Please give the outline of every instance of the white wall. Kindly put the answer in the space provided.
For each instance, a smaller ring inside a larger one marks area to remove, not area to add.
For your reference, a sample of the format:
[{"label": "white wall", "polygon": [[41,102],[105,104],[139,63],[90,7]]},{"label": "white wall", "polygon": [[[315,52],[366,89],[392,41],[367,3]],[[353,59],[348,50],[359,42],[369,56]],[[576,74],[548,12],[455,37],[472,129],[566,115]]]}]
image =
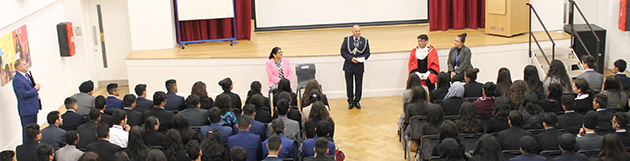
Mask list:
[{"label": "white wall", "polygon": [[[530,2],[534,7],[538,13],[538,14],[548,30],[550,31],[557,31],[562,30],[563,24],[563,12],[562,7],[563,9],[564,2],[559,0],[530,0]],[[537,31],[544,31],[540,25],[538,21],[532,13],[532,30]],[[524,22],[523,25],[527,25],[527,22]]]},{"label": "white wall", "polygon": [[[42,100],[42,109],[39,113],[38,118],[38,123],[43,125],[47,113],[62,106],[64,99],[74,93],[78,92],[78,84],[83,81],[89,79],[94,79],[94,74],[90,69],[92,60],[91,55],[85,53],[86,50],[91,50],[83,47],[85,43],[90,41],[82,36],[75,36],[75,44],[77,48],[75,57],[60,57],[59,53],[56,29],[56,24],[60,22],[73,22],[74,26],[81,26],[85,25],[82,17],[82,2],[78,0],[59,0],[24,17],[18,17],[15,23],[9,24],[0,24],[8,26],[0,30],[0,34],[7,33],[20,26],[26,23],[29,39],[33,65],[31,68],[34,78],[42,87],[39,93]],[[7,121],[0,125],[0,144],[0,148],[5,149],[14,149],[17,145],[21,144],[21,129],[20,120],[17,111],[17,103],[11,82],[3,87],[0,87],[0,107],[4,107],[0,117]],[[26,3],[33,0],[22,0]]]},{"label": "white wall", "polygon": [[630,53],[627,52],[630,51],[630,32],[630,31],[622,31],[618,29],[619,15],[619,1],[601,0],[596,0],[599,4],[600,11],[595,22],[598,25],[607,30],[606,39],[606,58],[604,64],[606,67],[611,69],[615,67],[613,64],[615,60],[620,59],[624,59],[628,62],[630,62]]},{"label": "white wall", "polygon": [[131,42],[132,50],[143,50],[166,49],[174,48],[176,44],[176,36],[174,22],[172,1],[168,0],[128,0],[129,22],[131,33]]}]

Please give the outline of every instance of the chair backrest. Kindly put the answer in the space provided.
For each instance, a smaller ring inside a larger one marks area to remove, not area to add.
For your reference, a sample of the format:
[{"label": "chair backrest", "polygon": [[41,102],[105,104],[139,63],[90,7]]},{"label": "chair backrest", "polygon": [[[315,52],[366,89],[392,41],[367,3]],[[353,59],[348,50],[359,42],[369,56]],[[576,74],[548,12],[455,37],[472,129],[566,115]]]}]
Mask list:
[{"label": "chair backrest", "polygon": [[425,135],[421,137],[421,144],[419,149],[419,153],[420,159],[425,160],[429,160],[432,154],[432,150],[437,144],[438,146],[438,135]]},{"label": "chair backrest", "polygon": [[578,153],[584,154],[587,158],[591,158],[593,156],[597,156],[599,154],[600,150],[579,150]]},{"label": "chair backrest", "polygon": [[460,139],[462,143],[465,147],[465,151],[467,152],[474,149],[476,146],[477,142],[483,134],[481,133],[463,133],[465,134],[460,134]]},{"label": "chair backrest", "polygon": [[595,130],[595,133],[601,136],[603,136],[610,133],[614,133],[616,131],[611,127],[613,126],[597,126]]},{"label": "chair backrest", "polygon": [[440,157],[438,156],[431,156],[429,160],[430,161],[440,161]]},{"label": "chair backrest", "polygon": [[502,152],[504,156],[505,159],[508,160],[511,158],[513,158],[522,154],[520,150],[503,150]]},{"label": "chair backrest", "polygon": [[444,120],[448,120],[455,121],[457,119],[458,115],[446,115],[448,116],[444,116]]},{"label": "chair backrest", "polygon": [[301,88],[305,87],[307,82],[312,79],[315,79],[316,68],[314,64],[312,63],[307,63],[303,64],[297,64],[295,67],[295,72],[298,79],[298,89]]},{"label": "chair backrest", "polygon": [[425,115],[421,115],[417,116],[414,116],[410,118],[409,123],[410,135],[412,140],[419,140],[421,139],[422,131],[421,126],[425,123],[427,123],[427,116]]},{"label": "chair backrest", "polygon": [[531,133],[531,135],[536,135],[546,130],[544,129],[528,129],[527,131]]},{"label": "chair backrest", "polygon": [[544,157],[548,159],[546,160],[551,160],[556,157],[562,154],[562,151],[560,150],[544,150],[546,151],[541,151],[539,154],[539,155]]},{"label": "chair backrest", "polygon": [[466,97],[467,100],[472,103],[472,102],[476,101],[479,97]]}]

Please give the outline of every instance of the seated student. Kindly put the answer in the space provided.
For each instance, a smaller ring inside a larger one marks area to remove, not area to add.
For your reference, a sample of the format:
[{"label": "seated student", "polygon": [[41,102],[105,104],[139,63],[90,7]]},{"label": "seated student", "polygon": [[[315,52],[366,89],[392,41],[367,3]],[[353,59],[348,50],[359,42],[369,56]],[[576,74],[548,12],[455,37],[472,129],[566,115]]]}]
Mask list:
[{"label": "seated student", "polygon": [[473,106],[475,110],[475,115],[480,115],[486,117],[492,117],[495,104],[495,99],[494,94],[495,96],[496,85],[492,82],[488,82],[483,85],[483,91],[482,94],[484,95],[473,102]]},{"label": "seated student", "polygon": [[[465,147],[461,141],[459,137],[460,137],[460,133],[456,125],[452,121],[448,120],[446,120],[440,127],[440,132],[438,135],[438,144],[443,142],[446,139],[450,138],[455,140],[460,147],[459,149],[459,153],[463,156],[464,156],[465,150],[464,152]],[[435,145],[432,149],[432,156],[439,156],[440,154],[440,149],[438,145]],[[468,159],[467,155],[464,159]]]},{"label": "seated student", "polygon": [[604,136],[601,149],[599,155],[596,157],[591,158],[591,160],[612,161],[626,161],[630,160],[630,155],[624,148],[622,144],[616,136],[612,134],[608,134]]},{"label": "seated student", "polygon": [[594,70],[596,62],[594,57],[589,55],[583,55],[581,58],[581,63],[584,69],[585,69],[584,73],[581,74],[576,77],[579,78],[583,78],[587,80],[590,85],[590,87],[594,89],[596,91],[601,91],[604,77],[603,75]]},{"label": "seated student", "polygon": [[[224,94],[230,97],[231,102],[229,107],[234,108],[240,109],[242,108],[241,99],[239,95],[233,92],[232,91],[233,87],[233,83],[231,79],[228,77],[229,78],[225,78],[218,82],[218,85],[222,87],[223,93],[219,94],[222,95]],[[219,101],[216,99],[215,99],[215,100]],[[215,105],[215,106],[219,107],[216,105]]]},{"label": "seated student", "polygon": [[28,141],[16,147],[16,159],[20,161],[24,160],[25,161],[33,161],[37,160],[35,155],[32,154],[36,154],[36,147],[40,144],[39,141],[40,140],[42,136],[40,132],[40,126],[35,123],[32,124],[30,124],[25,127],[25,133],[28,139]]},{"label": "seated student", "polygon": [[99,110],[99,111],[101,114],[101,118],[99,122],[100,123],[104,123],[110,126],[112,125],[112,116],[104,112],[106,109],[106,99],[102,96],[100,95],[95,98],[95,109]]},{"label": "seated student", "polygon": [[157,118],[161,124],[159,127],[158,131],[164,133],[169,129],[171,128],[172,122],[172,118],[175,114],[171,111],[167,111],[164,107],[166,103],[167,97],[165,93],[161,91],[156,91],[153,96],[154,106],[155,107],[151,109],[144,112],[142,116],[143,120],[147,121],[146,120],[148,117],[153,116]]},{"label": "seated student", "polygon": [[528,135],[524,136],[519,139],[520,150],[522,154],[513,158],[510,159],[510,161],[545,161],[546,159],[547,158],[538,155],[538,147],[536,139]]},{"label": "seated student", "polygon": [[557,129],[556,127],[558,119],[557,118],[556,114],[551,112],[548,112],[544,114],[543,119],[543,126],[546,130],[536,135],[536,139],[539,144],[540,150],[558,150],[558,144],[557,139],[560,134]]},{"label": "seated student", "polygon": [[170,79],[165,82],[166,90],[167,88],[166,99],[166,104],[163,106],[165,110],[172,111],[177,111],[182,110],[185,108],[185,104],[184,97],[180,96],[176,94],[178,91],[177,83],[175,79]]},{"label": "seated student", "polygon": [[561,155],[554,158],[553,157],[553,161],[585,161],[588,159],[587,158],[584,154],[576,153],[574,150],[576,146],[576,141],[575,136],[569,133],[564,133],[557,137],[559,148],[562,152],[562,154]]},{"label": "seated student", "polygon": [[462,83],[460,82],[454,82],[449,89],[448,92],[440,104],[444,110],[444,114],[445,116],[458,115],[462,103],[464,102],[468,102],[468,100],[464,98],[463,99],[464,91],[464,87]]},{"label": "seated student", "polygon": [[166,159],[170,161],[188,161],[188,157],[186,156],[186,152],[183,148],[182,138],[179,131],[175,129],[169,129],[166,134],[165,133],[163,148],[165,149],[161,151],[163,151]]},{"label": "seated student", "polygon": [[[538,103],[538,96],[534,93],[530,91],[528,91],[523,94],[523,106],[521,106],[519,111],[523,116],[523,123],[521,127],[524,129],[542,129],[543,116],[544,112],[543,110]],[[520,81],[515,81],[518,82]]]},{"label": "seated student", "polygon": [[251,126],[250,122],[250,118],[246,116],[238,116],[237,122],[237,127],[240,131],[236,134],[228,138],[228,148],[231,149],[237,146],[239,146],[245,149],[247,153],[247,161],[254,161],[262,159],[261,152],[262,152],[261,147],[261,143],[260,136],[249,132]]},{"label": "seated student", "polygon": [[201,133],[201,140],[205,140],[205,136],[210,130],[215,129],[220,132],[220,142],[223,143],[227,143],[227,138],[232,135],[233,131],[231,127],[227,126],[222,126],[220,122],[221,122],[221,118],[220,111],[217,107],[213,107],[209,109],[208,114],[208,120],[212,123],[209,125],[201,127],[200,131]]},{"label": "seated student", "polygon": [[113,144],[108,141],[110,135],[109,130],[109,126],[102,123],[98,125],[97,132],[98,141],[89,144],[86,148],[87,151],[91,151],[97,153],[100,161],[113,161],[113,157],[116,152],[121,151],[121,150],[120,146]]},{"label": "seated student", "polygon": [[[264,142],[266,142],[267,143],[263,143],[263,150],[268,151],[268,155],[266,155],[266,158],[261,161],[281,161],[283,160],[279,158],[279,151],[285,148],[282,147],[282,141],[280,138],[280,137],[274,135]],[[265,155],[264,152],[263,155]]]},{"label": "seated student", "polygon": [[615,75],[618,79],[621,84],[621,85],[625,92],[626,91],[630,90],[630,78],[628,78],[624,72],[626,69],[627,65],[626,61],[622,59],[619,59],[614,62],[614,72],[616,73]]},{"label": "seated student", "polygon": [[278,84],[277,88],[273,91],[274,94],[272,100],[272,101],[274,105],[282,98],[279,98],[279,94],[285,92],[289,93],[290,95],[291,96],[289,101],[291,106],[297,106],[297,97],[296,93],[291,90],[291,87],[290,80],[286,79],[281,79],[278,83]]},{"label": "seated student", "polygon": [[54,157],[54,151],[52,146],[48,144],[44,143],[42,143],[36,147],[36,152],[37,160],[40,161],[53,161]]},{"label": "seated student", "polygon": [[[302,108],[302,113],[301,117],[300,122],[302,126],[305,126],[305,123],[308,121],[315,102],[320,101],[320,103],[322,99],[321,95],[318,90],[311,90],[311,91],[309,94],[309,105]],[[324,106],[325,110],[329,111],[329,107],[324,104],[323,103],[323,108]]]},{"label": "seated student", "polygon": [[153,106],[153,101],[146,98],[147,94],[146,87],[148,86],[145,84],[137,84],[134,89],[137,96],[138,96],[136,99],[136,108],[133,109],[140,112],[143,112],[152,108]]},{"label": "seated student", "polygon": [[71,98],[75,99],[77,103],[77,109],[74,109],[74,113],[75,112],[81,115],[86,115],[89,113],[90,109],[94,108],[94,101],[95,97],[93,96],[92,96],[94,89],[94,83],[90,80],[86,81],[84,81],[79,87],[79,89],[80,93],[75,94],[70,97]]},{"label": "seated student", "polygon": [[46,143],[52,146],[54,147],[52,148],[58,149],[66,144],[65,142],[65,138],[64,138],[66,131],[60,128],[59,127],[61,123],[60,117],[58,111],[51,111],[47,116],[47,121],[49,125],[49,126],[41,130],[42,135],[41,142],[42,143]]},{"label": "seated student", "polygon": [[[250,123],[251,125],[250,132],[260,136],[261,138],[261,140],[267,138],[267,129],[265,124],[261,122],[254,119],[258,114],[255,110],[255,109],[254,105],[250,104],[246,104],[243,108],[243,115],[250,117]],[[238,129],[235,125],[233,128],[233,134],[238,133]]]},{"label": "seated student", "polygon": [[[181,140],[182,144],[182,146],[187,143],[191,140],[195,140],[200,141],[200,137],[198,133],[190,127],[186,118],[185,119],[183,115],[175,115],[173,118],[173,127],[171,130],[173,129],[178,131],[180,135],[179,140]],[[179,152],[182,153],[184,152]]]},{"label": "seated student", "polygon": [[614,109],[620,109],[624,110],[627,109],[627,99],[625,99],[629,96],[623,90],[617,77],[613,76],[607,76],[604,82],[603,90],[599,93],[606,95],[608,98],[608,106],[603,106],[603,108]]},{"label": "seated student", "polygon": [[75,112],[78,107],[77,104],[77,100],[71,97],[69,97],[64,100],[64,104],[66,108],[66,112],[65,113],[61,115],[62,120],[61,128],[67,131],[69,131],[76,130],[78,126],[84,123],[84,116]]},{"label": "seated student", "polygon": [[[280,119],[284,121],[285,126],[284,135],[289,139],[298,141],[301,140],[300,131],[300,123],[294,120],[289,119],[287,116],[288,112],[292,109],[289,108],[289,101],[285,99],[282,99],[278,101],[276,105],[277,105],[276,109],[278,112],[279,117],[276,119]],[[272,134],[271,126],[268,126],[267,131],[267,136],[271,136]]]},{"label": "seated student", "polygon": [[603,137],[595,133],[595,129],[599,122],[598,117],[596,113],[592,111],[589,111],[583,118],[583,127],[578,134],[576,138],[576,149],[574,150],[595,150],[600,149],[602,142]]},{"label": "seated student", "polygon": [[549,85],[547,92],[547,99],[543,99],[538,102],[542,108],[545,112],[557,112],[562,110],[561,98],[562,96],[562,86],[557,83],[553,83]]},{"label": "seated student", "polygon": [[479,97],[483,96],[482,92],[483,84],[480,83],[476,81],[477,77],[477,72],[478,74],[479,70],[478,68],[470,68],[465,71],[465,81],[467,82],[464,86],[465,90],[464,97]]},{"label": "seated student", "polygon": [[[282,149],[275,153],[278,158],[283,159],[285,158],[290,159],[288,158],[297,160],[296,156],[295,147],[294,141],[285,137],[282,135],[284,128],[284,123],[281,119],[277,119],[272,122],[271,126],[273,131],[275,135],[271,137],[277,136],[281,139]],[[262,147],[263,152],[262,155],[265,156],[270,155],[271,153],[269,147],[268,149],[269,143],[271,138],[264,141],[263,140]]]},{"label": "seated student", "polygon": [[596,111],[596,113],[598,117],[599,122],[596,126],[602,126],[609,127],[613,125],[610,121],[614,116],[614,114],[606,110],[607,104],[609,103],[608,101],[608,97],[605,95],[600,93],[600,94],[595,95],[595,97],[593,103],[593,107]]},{"label": "seated student", "polygon": [[137,161],[138,160],[146,160],[147,156],[147,154],[150,150],[149,146],[147,146],[143,136],[146,132],[143,127],[139,126],[133,126],[129,131],[129,139],[128,146],[125,152],[131,160]]},{"label": "seated student", "polygon": [[498,97],[508,97],[510,94],[510,89],[513,83],[511,78],[511,74],[509,69],[506,67],[501,67],[498,71],[496,85],[497,83],[497,87],[495,92],[495,96]]},{"label": "seated student", "polygon": [[615,134],[623,144],[624,147],[630,147],[630,135],[627,131],[626,133],[626,124],[627,126],[629,120],[628,115],[622,112],[616,112],[615,115],[611,121],[612,122],[612,126],[615,131],[614,135]]},{"label": "seated student", "polygon": [[3,161],[13,161],[15,160],[14,156],[15,158],[15,152],[11,150],[5,150],[1,152],[0,153],[0,160]]},{"label": "seated student", "polygon": [[[315,154],[314,148],[316,145],[316,140],[320,139],[320,138],[324,139],[329,140],[329,133],[331,129],[331,124],[326,121],[320,121],[317,126],[317,136],[311,139],[304,140],[302,144],[302,148],[301,157],[304,158],[309,157],[313,157]],[[334,142],[330,141],[328,141],[328,153],[325,154],[329,156],[334,156],[335,152],[335,146]]]},{"label": "seated student", "polygon": [[269,104],[265,104],[265,99],[263,95],[259,94],[254,94],[249,100],[251,105],[254,105],[256,114],[254,117],[254,120],[261,122],[266,124],[271,122],[273,119],[271,113],[270,114],[271,110],[266,106],[269,106]]},{"label": "seated student", "polygon": [[120,92],[119,91],[118,84],[116,83],[111,83],[107,85],[107,91],[109,95],[106,100],[106,109],[112,110],[119,109],[123,109],[123,107],[122,100],[118,99],[117,97],[118,97]]},{"label": "seated student", "polygon": [[122,148],[127,148],[129,137],[129,133],[130,127],[127,123],[127,115],[125,111],[121,110],[115,110],[113,114],[113,120],[114,124],[109,130],[110,134],[109,138],[108,138],[111,143],[116,145]]},{"label": "seated student", "polygon": [[[206,139],[201,142],[201,147],[200,147],[203,154],[202,156],[203,160],[218,160],[216,161],[227,159],[228,156],[229,158],[229,151],[225,151],[227,147],[224,147],[222,143],[217,139],[221,136],[215,133],[208,133],[203,137]],[[243,156],[244,159],[247,156]]]},{"label": "seated student", "polygon": [[483,132],[483,129],[482,124],[480,119],[475,115],[474,110],[472,103],[468,102],[464,102],[460,108],[460,112],[455,122],[460,132],[465,133],[479,133]]},{"label": "seated student", "polygon": [[240,146],[236,146],[232,148],[229,150],[229,154],[231,161],[246,161],[247,159],[247,151],[241,147]]},{"label": "seated student", "polygon": [[504,156],[503,156],[501,147],[500,146],[497,140],[497,138],[490,134],[484,134],[478,141],[473,152],[472,157],[468,160],[471,161],[503,161]]},{"label": "seated student", "polygon": [[330,134],[331,138],[334,136],[335,123],[333,119],[330,116],[328,109],[326,109],[325,104],[321,101],[316,101],[310,106],[312,109],[310,113],[310,115],[306,122],[304,127],[304,131],[306,136],[306,138],[312,138],[316,136],[316,131],[315,129],[319,121],[323,120],[327,121],[332,125]]},{"label": "seated student", "polygon": [[515,150],[519,149],[519,145],[518,140],[522,137],[526,135],[530,135],[530,132],[527,131],[522,129],[521,126],[523,122],[523,115],[519,112],[514,110],[514,111],[509,112],[508,121],[509,125],[510,123],[510,128],[502,131],[497,135],[497,137],[503,150]]},{"label": "seated student", "polygon": [[437,147],[440,159],[442,160],[455,161],[465,161],[464,157],[462,152],[463,150],[459,144],[455,139],[451,138],[445,138]]},{"label": "seated student", "polygon": [[78,143],[79,139],[79,134],[75,131],[67,131],[65,135],[65,140],[67,144],[63,147],[55,151],[55,157],[56,161],[77,161],[83,154],[83,152],[76,148],[76,144]]},{"label": "seated student", "polygon": [[558,116],[558,125],[557,127],[561,129],[565,129],[567,133],[568,132],[573,134],[577,134],[579,131],[582,125],[583,115],[579,113],[574,110],[575,106],[574,100],[573,96],[567,95],[564,96],[562,96],[562,104],[564,111],[565,111],[563,115]]},{"label": "seated student", "polygon": [[[312,149],[316,152],[313,158],[306,158],[305,161],[336,161],[332,158],[327,156],[331,151],[329,147],[330,147],[330,141],[324,138],[317,138],[319,139],[315,140],[315,147]],[[327,147],[328,145],[328,149]]]},{"label": "seated student", "polygon": [[142,117],[143,113],[137,110],[136,111],[137,105],[136,97],[132,94],[128,94],[124,96],[123,101],[124,108],[122,109],[126,112],[127,116],[127,124],[131,127],[136,126],[140,126],[144,123]]},{"label": "seated student", "polygon": [[440,105],[438,104],[432,104],[427,110],[427,123],[422,124],[421,127],[422,135],[437,135],[439,132],[439,128],[442,124],[444,121],[444,116],[443,111]]},{"label": "seated student", "polygon": [[493,112],[493,117],[488,120],[486,133],[497,133],[506,129],[510,128],[510,126],[508,122],[508,116],[512,107],[512,105],[509,99],[505,97],[497,97]]},{"label": "seated student", "polygon": [[190,126],[203,126],[209,124],[207,117],[208,113],[208,111],[204,109],[200,109],[201,106],[200,101],[200,97],[196,95],[189,95],[186,100],[186,104],[187,108],[182,111],[181,111],[176,115],[181,115],[185,117],[188,121]]},{"label": "seated student", "polygon": [[429,95],[430,97],[430,102],[434,102],[436,100],[442,100],[447,93],[451,85],[450,84],[450,75],[444,72],[440,72],[437,77],[437,87],[435,90],[431,91]]},{"label": "seated student", "polygon": [[[298,109],[297,105],[292,105],[295,99],[291,98],[291,94],[287,92],[281,92],[278,96],[278,100],[283,99],[288,100],[290,106],[289,107],[290,109],[288,113],[287,114],[287,118],[297,121],[301,126],[302,118],[302,114],[300,113],[300,109]],[[277,109],[274,109],[274,112],[272,118],[274,119],[278,118],[278,113]],[[274,104],[274,106],[277,106],[277,104]]]},{"label": "seated student", "polygon": [[591,88],[586,80],[582,78],[579,78],[574,81],[574,87],[573,91],[578,94],[575,98],[575,108],[576,112],[578,112],[583,115],[587,113],[588,111],[592,111],[593,109],[593,105],[592,103],[595,95],[593,93],[593,89]]},{"label": "seated student", "polygon": [[201,161],[202,156],[203,154],[201,150],[200,149],[200,145],[198,141],[194,140],[185,145],[186,153],[187,157],[188,156],[191,161]]},{"label": "seated student", "polygon": [[98,110],[96,109],[92,109],[88,115],[90,120],[81,125],[77,128],[77,132],[80,137],[78,145],[77,143],[77,148],[84,148],[89,144],[98,140],[97,136],[96,135],[97,128],[101,118],[102,113]]},{"label": "seated student", "polygon": [[249,104],[251,103],[250,100],[253,95],[258,94],[263,95],[265,104],[268,106],[270,105],[269,100],[269,98],[265,97],[264,96],[261,89],[262,88],[262,84],[259,81],[255,80],[256,81],[252,81],[250,85],[250,89],[247,93],[247,97],[245,103],[245,104]]},{"label": "seated student", "polygon": [[200,109],[208,110],[209,109],[213,107],[214,101],[211,97],[208,96],[208,93],[206,89],[207,87],[205,83],[201,81],[198,81],[193,84],[191,92],[191,95],[195,95],[199,96],[200,100]]},{"label": "seated student", "polygon": [[163,146],[164,134],[158,131],[156,131],[160,128],[160,123],[159,119],[154,116],[151,116],[146,119],[144,124],[143,125],[145,129],[146,132],[144,140],[146,141],[148,147],[149,146]]}]

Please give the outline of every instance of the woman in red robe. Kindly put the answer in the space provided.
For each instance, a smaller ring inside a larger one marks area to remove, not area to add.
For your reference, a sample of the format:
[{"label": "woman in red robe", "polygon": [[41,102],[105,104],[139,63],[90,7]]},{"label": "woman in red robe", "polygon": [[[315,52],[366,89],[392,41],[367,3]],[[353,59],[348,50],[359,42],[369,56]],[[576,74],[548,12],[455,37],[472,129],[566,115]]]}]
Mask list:
[{"label": "woman in red robe", "polygon": [[408,70],[409,74],[414,73],[419,76],[422,80],[422,84],[428,88],[430,92],[435,88],[435,84],[437,80],[437,75],[439,72],[439,64],[437,52],[433,46],[427,45],[429,40],[428,36],[426,34],[422,34],[417,37],[418,41],[418,46],[411,51],[409,60],[408,65]]}]

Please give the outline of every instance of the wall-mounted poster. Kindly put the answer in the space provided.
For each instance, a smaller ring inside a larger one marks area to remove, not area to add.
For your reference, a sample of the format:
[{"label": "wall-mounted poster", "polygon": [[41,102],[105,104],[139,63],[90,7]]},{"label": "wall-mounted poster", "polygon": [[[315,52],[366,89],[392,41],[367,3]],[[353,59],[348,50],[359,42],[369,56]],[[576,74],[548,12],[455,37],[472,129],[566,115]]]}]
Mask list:
[{"label": "wall-mounted poster", "polygon": [[27,32],[26,25],[24,25],[9,33],[1,36],[0,39],[0,82],[2,86],[3,86],[13,79],[15,71],[13,64],[17,59],[24,58],[29,65],[32,66],[31,58],[31,54],[29,49],[29,45]]}]

